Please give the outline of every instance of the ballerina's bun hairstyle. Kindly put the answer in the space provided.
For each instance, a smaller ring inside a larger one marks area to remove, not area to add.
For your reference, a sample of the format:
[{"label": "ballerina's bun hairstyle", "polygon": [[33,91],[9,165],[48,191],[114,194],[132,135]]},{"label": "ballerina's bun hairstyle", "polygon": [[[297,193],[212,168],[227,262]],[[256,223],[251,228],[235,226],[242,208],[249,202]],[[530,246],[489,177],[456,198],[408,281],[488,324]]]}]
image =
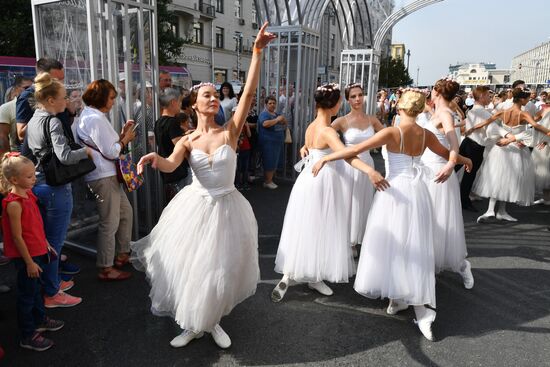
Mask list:
[{"label": "ballerina's bun hairstyle", "polygon": [[17,152],[6,152],[2,157],[0,163],[0,191],[3,195],[10,191],[11,187],[13,186],[10,181],[11,178],[18,175],[22,166],[26,164],[34,164],[29,159]]},{"label": "ballerina's bun hairstyle", "polygon": [[440,94],[446,101],[451,101],[455,96],[459,90],[459,84],[453,80],[445,79],[441,79],[436,82],[434,86],[434,90]]},{"label": "ballerina's bun hairstyle", "polygon": [[56,78],[52,78],[49,73],[44,72],[39,74],[38,74],[34,80],[35,86],[35,91],[34,96],[37,102],[40,103],[46,102],[49,97],[56,98],[62,89],[64,87],[62,83],[57,80]]},{"label": "ballerina's bun hairstyle", "polygon": [[513,99],[513,103],[517,103],[518,102],[522,99],[528,98],[530,97],[530,93],[529,91],[525,91],[521,88],[514,88],[512,92]]},{"label": "ballerina's bun hairstyle", "polygon": [[338,85],[333,83],[325,84],[317,88],[314,95],[314,99],[318,108],[327,109],[333,108],[339,102],[341,93],[340,89]]},{"label": "ballerina's bun hairstyle", "polygon": [[423,112],[425,106],[426,98],[425,94],[419,90],[405,89],[402,94],[397,105],[397,110],[403,110],[408,116],[415,117],[419,114]]},{"label": "ballerina's bun hairstyle", "polygon": [[346,86],[344,91],[346,100],[350,99],[349,98],[349,95],[352,89],[357,88],[359,88],[363,94],[363,90],[361,84],[357,83],[351,83],[353,84],[349,84]]}]

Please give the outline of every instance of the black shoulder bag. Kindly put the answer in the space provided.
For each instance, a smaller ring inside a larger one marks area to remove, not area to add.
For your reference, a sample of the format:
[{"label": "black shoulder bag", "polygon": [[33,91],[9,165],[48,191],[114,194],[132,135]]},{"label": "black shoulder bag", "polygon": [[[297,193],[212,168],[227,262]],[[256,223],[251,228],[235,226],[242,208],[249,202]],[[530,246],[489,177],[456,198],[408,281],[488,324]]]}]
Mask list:
[{"label": "black shoulder bag", "polygon": [[[79,161],[78,163],[67,165],[60,162],[54,151],[51,139],[50,127],[50,123],[52,116],[50,115],[45,120],[43,126],[43,132],[47,147],[47,151],[40,159],[40,165],[44,174],[45,174],[46,183],[51,186],[60,186],[71,182],[93,171],[96,167],[92,159],[88,157]],[[80,145],[68,137],[64,134],[67,138],[67,142],[72,150],[83,149]]]}]

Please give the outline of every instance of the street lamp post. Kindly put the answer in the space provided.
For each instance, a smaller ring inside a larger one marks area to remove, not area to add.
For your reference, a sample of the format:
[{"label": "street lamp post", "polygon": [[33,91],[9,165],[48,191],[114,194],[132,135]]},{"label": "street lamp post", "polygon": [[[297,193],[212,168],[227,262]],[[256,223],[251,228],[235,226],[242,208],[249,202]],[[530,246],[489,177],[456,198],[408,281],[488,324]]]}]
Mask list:
[{"label": "street lamp post", "polygon": [[420,68],[418,66],[417,68],[416,83],[417,88],[419,85],[419,72]]},{"label": "street lamp post", "polygon": [[406,67],[408,73],[409,71],[409,66],[410,56],[411,54],[410,49],[408,49],[406,54],[407,56],[407,65]]}]

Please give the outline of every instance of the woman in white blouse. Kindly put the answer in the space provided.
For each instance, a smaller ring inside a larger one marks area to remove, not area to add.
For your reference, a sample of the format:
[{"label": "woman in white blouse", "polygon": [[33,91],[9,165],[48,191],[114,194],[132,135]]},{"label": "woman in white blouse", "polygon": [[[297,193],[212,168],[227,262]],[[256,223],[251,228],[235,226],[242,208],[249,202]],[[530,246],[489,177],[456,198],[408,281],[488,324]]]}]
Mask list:
[{"label": "woman in white blouse", "polygon": [[99,269],[98,278],[105,281],[123,280],[129,278],[131,273],[115,269],[113,265],[120,268],[129,262],[129,257],[133,215],[132,208],[117,176],[115,161],[124,149],[135,137],[134,122],[130,120],[124,126],[120,135],[115,131],[106,115],[111,109],[117,96],[116,88],[108,80],[100,79],[89,84],[82,97],[86,106],[81,113],[77,128],[77,135],[81,142],[92,149],[92,157],[97,168],[86,176],[85,180],[97,199],[98,214],[100,219],[99,223],[97,243],[97,257],[96,264]]}]

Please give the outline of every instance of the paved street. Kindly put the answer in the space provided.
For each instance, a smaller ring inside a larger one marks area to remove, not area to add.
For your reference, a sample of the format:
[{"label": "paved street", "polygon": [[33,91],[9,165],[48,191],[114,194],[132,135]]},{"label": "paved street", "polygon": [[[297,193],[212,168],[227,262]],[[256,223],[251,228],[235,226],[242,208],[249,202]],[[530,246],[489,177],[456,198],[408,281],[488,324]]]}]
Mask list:
[{"label": "paved street", "polygon": [[[208,335],[181,349],[172,349],[168,343],[179,331],[172,319],[152,316],[149,311],[148,286],[143,274],[135,271],[132,280],[119,283],[101,283],[97,281],[94,259],[68,250],[72,261],[82,266],[82,273],[76,277],[76,286],[69,293],[84,297],[83,303],[75,308],[50,310],[49,316],[67,321],[63,329],[50,335],[57,345],[42,354],[21,349],[16,344],[15,291],[0,295],[0,343],[6,350],[7,355],[0,366],[261,366],[268,365],[325,366],[550,366],[550,233],[545,229],[550,222],[550,206],[538,206],[527,208],[510,205],[510,213],[521,220],[517,223],[496,223],[481,225],[474,223],[478,213],[464,212],[467,241],[476,286],[471,290],[465,290],[458,274],[444,273],[437,277],[437,319],[434,325],[435,342],[426,341],[412,322],[412,310],[396,316],[385,315],[386,301],[367,299],[353,292],[352,283],[331,285],[336,293],[331,297],[324,297],[302,285],[292,287],[281,304],[273,304],[268,296],[279,277],[273,270],[275,255],[291,184],[282,183],[279,190],[269,191],[257,185],[246,195],[252,204],[259,223],[260,256],[262,280],[255,295],[239,306],[220,323],[232,338],[233,346],[227,350],[220,350]],[[14,280],[12,265],[0,267],[0,279],[13,286]],[[479,208],[485,208],[485,202],[476,203]]]}]

